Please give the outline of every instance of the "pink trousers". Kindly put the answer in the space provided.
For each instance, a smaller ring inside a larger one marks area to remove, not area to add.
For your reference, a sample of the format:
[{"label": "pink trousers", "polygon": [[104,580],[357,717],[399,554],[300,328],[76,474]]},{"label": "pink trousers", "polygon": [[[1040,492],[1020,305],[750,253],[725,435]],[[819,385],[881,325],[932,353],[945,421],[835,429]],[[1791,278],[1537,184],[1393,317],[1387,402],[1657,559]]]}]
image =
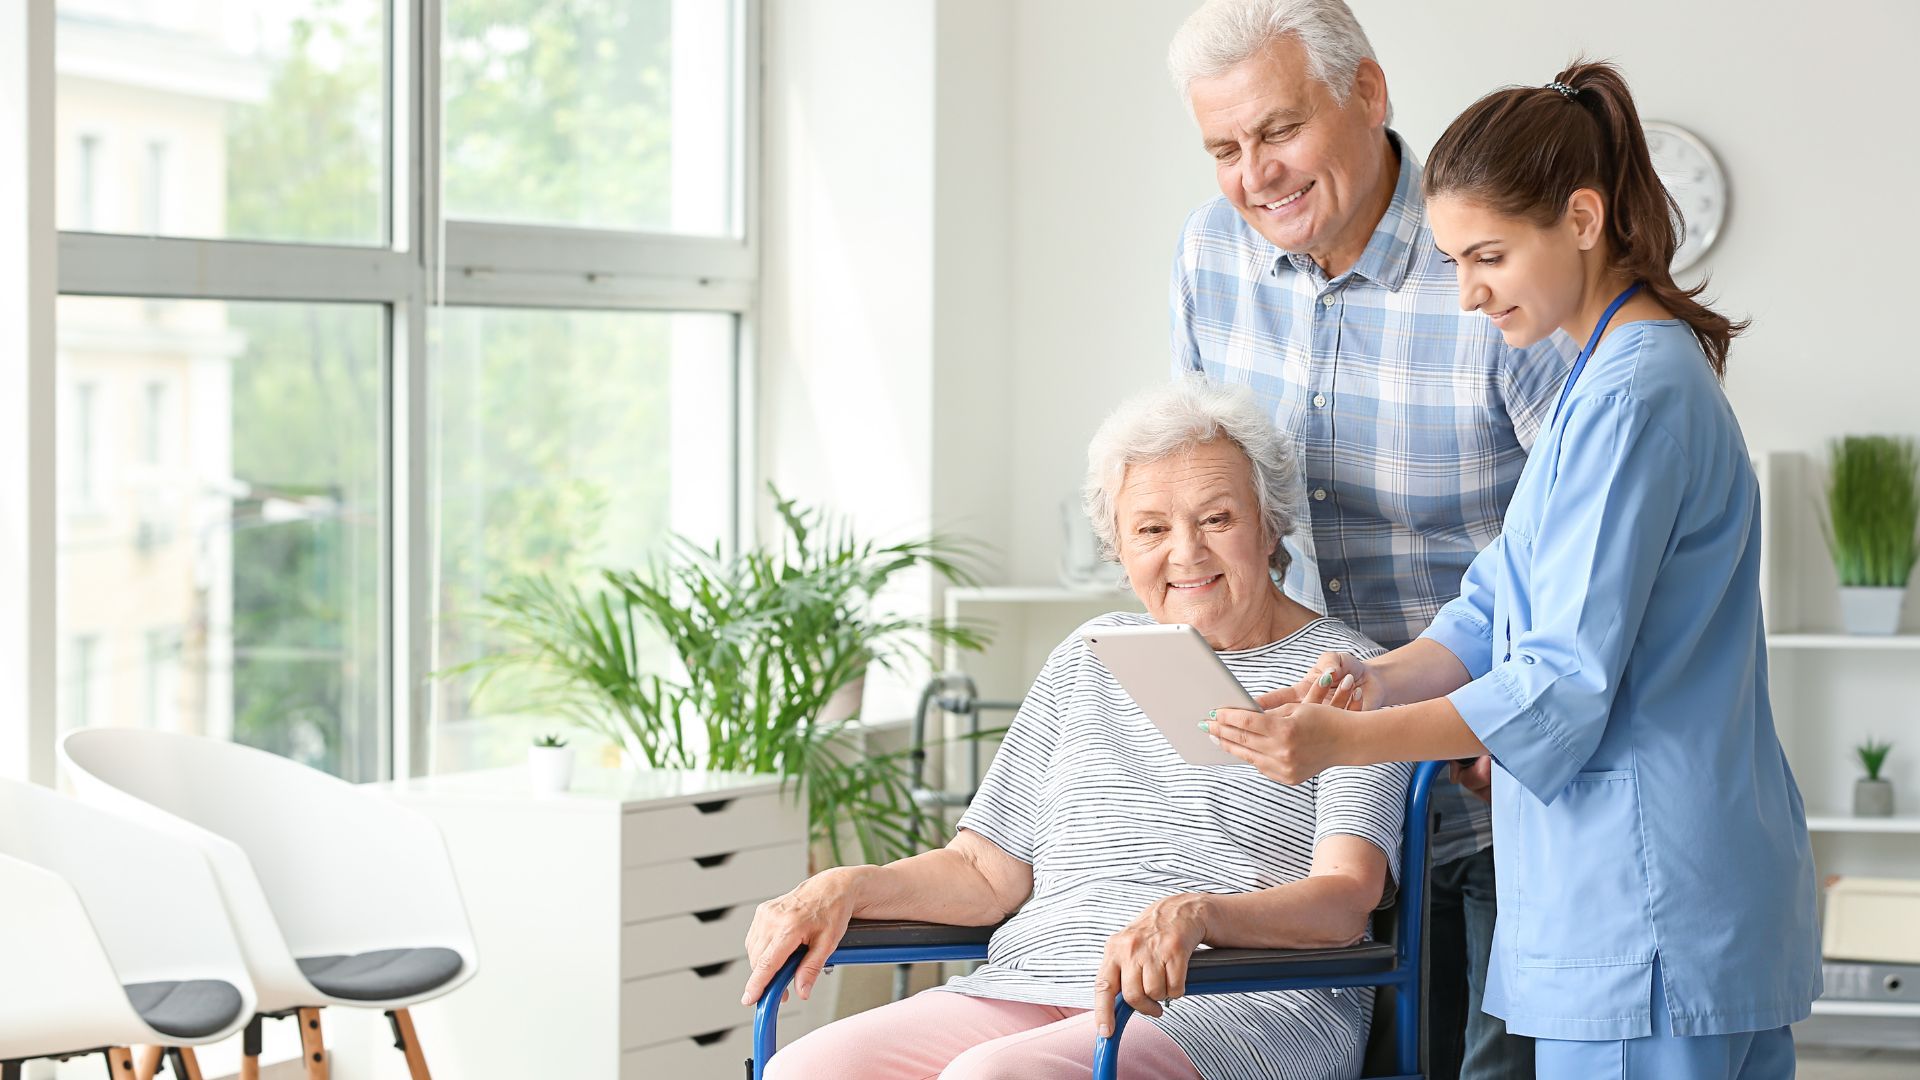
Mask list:
[{"label": "pink trousers", "polygon": [[[772,1057],[765,1074],[767,1080],[1053,1080],[1085,1080],[1092,1075],[1094,1020],[1091,1011],[977,998],[951,992],[931,991],[835,1022],[805,1036]],[[1146,1016],[1134,1016],[1124,1034],[1119,1074],[1122,1080],[1200,1080],[1200,1075],[1176,1043]]]}]

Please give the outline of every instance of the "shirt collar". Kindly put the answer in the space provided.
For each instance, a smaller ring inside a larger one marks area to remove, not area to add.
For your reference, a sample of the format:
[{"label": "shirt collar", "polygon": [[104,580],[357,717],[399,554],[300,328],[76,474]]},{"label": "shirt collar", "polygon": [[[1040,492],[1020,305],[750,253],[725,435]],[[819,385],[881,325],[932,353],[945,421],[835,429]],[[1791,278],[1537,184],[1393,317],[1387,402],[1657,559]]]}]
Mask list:
[{"label": "shirt collar", "polygon": [[[1367,246],[1349,274],[1357,275],[1393,292],[1398,291],[1408,275],[1414,252],[1414,242],[1424,223],[1424,205],[1421,184],[1422,165],[1396,132],[1387,128],[1386,135],[1399,156],[1399,173],[1390,205],[1376,226]],[[1319,271],[1311,256],[1305,253],[1278,252],[1277,265],[1316,275]]]}]

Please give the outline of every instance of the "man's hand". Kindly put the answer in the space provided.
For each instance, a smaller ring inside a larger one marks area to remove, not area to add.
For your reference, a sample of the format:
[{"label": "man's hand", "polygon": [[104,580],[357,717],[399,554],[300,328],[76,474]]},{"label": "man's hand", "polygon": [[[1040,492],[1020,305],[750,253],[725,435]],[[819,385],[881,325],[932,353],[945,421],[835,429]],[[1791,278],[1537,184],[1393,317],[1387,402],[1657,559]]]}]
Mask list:
[{"label": "man's hand", "polygon": [[1491,756],[1483,755],[1466,764],[1456,761],[1450,767],[1451,778],[1472,794],[1490,804],[1492,800],[1491,787],[1492,780],[1491,769]]},{"label": "man's hand", "polygon": [[1098,1034],[1110,1035],[1115,1023],[1115,994],[1119,992],[1136,1011],[1155,1017],[1162,1015],[1164,1002],[1183,996],[1189,957],[1207,935],[1206,894],[1187,893],[1157,901],[1108,940],[1101,968],[1094,984],[1094,1009]]}]

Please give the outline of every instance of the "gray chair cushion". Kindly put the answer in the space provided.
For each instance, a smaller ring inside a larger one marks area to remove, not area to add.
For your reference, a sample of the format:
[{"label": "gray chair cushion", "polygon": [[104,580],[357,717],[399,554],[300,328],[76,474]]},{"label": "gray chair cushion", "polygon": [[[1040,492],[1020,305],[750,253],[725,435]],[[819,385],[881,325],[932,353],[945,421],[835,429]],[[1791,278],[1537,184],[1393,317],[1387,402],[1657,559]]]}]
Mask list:
[{"label": "gray chair cushion", "polygon": [[381,950],[354,955],[300,958],[297,963],[302,972],[316,988],[331,996],[355,1001],[383,1001],[410,997],[443,985],[459,974],[463,963],[458,953],[446,948],[431,947]]},{"label": "gray chair cushion", "polygon": [[235,987],[223,981],[209,980],[192,980],[128,984],[124,988],[134,1009],[149,1026],[164,1034],[185,1039],[202,1038],[220,1031],[238,1018],[243,1002],[242,995]]}]

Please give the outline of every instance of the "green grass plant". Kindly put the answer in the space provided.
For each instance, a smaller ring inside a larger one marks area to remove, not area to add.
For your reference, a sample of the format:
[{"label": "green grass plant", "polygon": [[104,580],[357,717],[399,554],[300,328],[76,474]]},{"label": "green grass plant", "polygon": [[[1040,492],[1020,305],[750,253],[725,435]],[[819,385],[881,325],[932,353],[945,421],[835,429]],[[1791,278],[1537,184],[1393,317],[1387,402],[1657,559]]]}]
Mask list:
[{"label": "green grass plant", "polygon": [[1866,772],[1868,780],[1878,780],[1885,761],[1892,747],[1892,743],[1878,742],[1869,737],[1865,742],[1855,747],[1855,753]]},{"label": "green grass plant", "polygon": [[1831,442],[1825,529],[1829,550],[1842,586],[1904,588],[1920,553],[1920,453],[1912,439],[1883,436],[1850,436]]}]

